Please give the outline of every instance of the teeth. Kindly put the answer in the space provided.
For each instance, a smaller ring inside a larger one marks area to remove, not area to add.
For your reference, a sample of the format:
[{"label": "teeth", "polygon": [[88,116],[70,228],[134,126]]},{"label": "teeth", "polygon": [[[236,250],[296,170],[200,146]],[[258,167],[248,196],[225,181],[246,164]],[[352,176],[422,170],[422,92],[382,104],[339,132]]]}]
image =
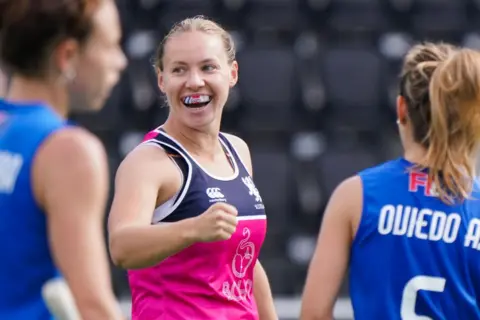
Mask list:
[{"label": "teeth", "polygon": [[190,105],[191,104],[197,104],[209,102],[211,98],[207,95],[190,95],[192,96],[188,96],[183,99],[184,104]]}]

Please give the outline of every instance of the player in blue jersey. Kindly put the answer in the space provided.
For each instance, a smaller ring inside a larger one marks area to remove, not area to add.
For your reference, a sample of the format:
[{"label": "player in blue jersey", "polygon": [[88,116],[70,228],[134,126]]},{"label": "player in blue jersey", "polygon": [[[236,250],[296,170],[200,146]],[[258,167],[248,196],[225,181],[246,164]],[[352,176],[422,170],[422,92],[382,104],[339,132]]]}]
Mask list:
[{"label": "player in blue jersey", "polygon": [[301,320],[332,319],[332,311],[342,280],[348,267],[351,299],[356,320],[388,319],[480,320],[480,194],[475,175],[475,157],[480,141],[480,53],[471,50],[455,48],[449,45],[428,43],[414,46],[406,57],[401,75],[400,92],[397,102],[398,125],[404,150],[403,157],[363,171],[341,183],[332,195],[324,217],[315,253],[310,266],[303,298]]},{"label": "player in blue jersey", "polygon": [[99,110],[127,62],[119,46],[121,34],[117,9],[112,0],[1,0],[0,5],[0,56],[2,64],[12,77],[6,100],[0,100],[0,254],[0,319],[19,320],[52,319],[42,298],[42,288],[47,281],[61,274],[67,281],[82,319],[121,319],[121,314],[112,291],[103,234],[103,221],[108,189],[107,164],[104,148],[97,138],[83,129],[67,125],[66,118],[70,110]]}]

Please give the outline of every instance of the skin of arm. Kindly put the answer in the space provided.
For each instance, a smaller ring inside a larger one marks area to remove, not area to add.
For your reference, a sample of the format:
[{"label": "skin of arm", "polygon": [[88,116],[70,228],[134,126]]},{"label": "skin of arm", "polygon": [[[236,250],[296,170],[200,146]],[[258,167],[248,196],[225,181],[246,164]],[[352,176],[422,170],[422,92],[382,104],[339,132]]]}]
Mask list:
[{"label": "skin of arm", "polygon": [[350,248],[360,219],[363,197],[361,179],[357,176],[344,180],[334,191],[326,208],[315,252],[310,265],[302,299],[301,320],[332,320],[334,305],[349,263]]},{"label": "skin of arm", "polygon": [[277,316],[273,299],[267,275],[263,267],[258,260],[254,268],[254,282],[253,291],[255,300],[257,305],[260,320],[277,320],[279,316]]},{"label": "skin of arm", "polygon": [[166,258],[181,251],[195,242],[194,227],[194,219],[186,219],[175,223],[151,225],[152,214],[158,203],[163,203],[177,192],[181,185],[181,175],[178,169],[163,149],[161,149],[154,145],[141,145],[131,152],[124,160],[117,171],[115,185],[115,194],[108,222],[110,251],[113,262],[118,266],[127,269],[145,268],[157,264]]},{"label": "skin of arm", "polygon": [[[258,310],[259,316],[261,320],[277,320],[279,316],[277,316],[269,282],[268,277],[261,263],[257,260],[254,270],[254,286],[253,291]],[[253,176],[253,169],[250,152],[247,144],[241,139],[233,135],[225,134],[237,151],[251,176]]]},{"label": "skin of arm", "polygon": [[83,319],[123,319],[111,287],[109,266],[105,243],[103,224],[108,192],[108,167],[105,151],[101,143],[95,136],[80,128],[67,128],[52,134],[41,146],[34,160],[32,169],[33,189],[36,200],[46,213],[48,233],[52,255],[73,294],[78,311]]}]

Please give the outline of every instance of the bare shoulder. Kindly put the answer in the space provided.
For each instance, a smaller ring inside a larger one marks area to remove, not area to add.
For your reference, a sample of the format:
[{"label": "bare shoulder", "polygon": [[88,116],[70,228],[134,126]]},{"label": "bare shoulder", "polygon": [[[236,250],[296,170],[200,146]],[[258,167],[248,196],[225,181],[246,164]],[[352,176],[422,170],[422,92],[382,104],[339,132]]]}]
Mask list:
[{"label": "bare shoulder", "polygon": [[357,175],[348,178],[341,182],[334,191],[330,199],[326,214],[336,215],[338,219],[347,219],[351,226],[353,236],[356,234],[361,216],[363,204],[363,188],[361,178]]},{"label": "bare shoulder", "polygon": [[345,196],[349,194],[355,198],[358,196],[361,196],[362,192],[362,184],[361,180],[359,176],[355,175],[348,178],[342,181],[337,187],[334,192],[338,196]]},{"label": "bare shoulder", "polygon": [[107,159],[105,150],[102,143],[96,136],[84,129],[76,127],[72,127],[59,130],[51,135],[40,147],[34,161],[33,174],[45,178],[51,175],[59,176],[62,173],[68,173],[69,176],[78,175],[81,177],[86,174],[94,176],[101,174],[98,178],[102,178],[106,173],[102,173],[107,170]]},{"label": "bare shoulder", "polygon": [[237,136],[231,134],[225,133],[223,133],[225,136],[230,142],[234,147],[238,153],[244,163],[248,168],[247,168],[250,172],[251,175],[252,173],[252,165],[251,156],[248,144],[241,138]]},{"label": "bare shoulder", "polygon": [[83,128],[75,127],[61,129],[57,132],[52,134],[42,145],[38,153],[38,157],[42,157],[54,158],[57,164],[67,160],[75,160],[70,164],[81,163],[85,160],[99,160],[106,159],[106,153],[102,143],[96,136]]},{"label": "bare shoulder", "polygon": [[342,181],[336,188],[333,192],[331,198],[330,202],[335,202],[344,207],[356,207],[362,204],[362,184],[361,180],[359,176],[352,176]]},{"label": "bare shoulder", "polygon": [[182,174],[168,153],[160,146],[153,143],[143,143],[138,146],[129,153],[121,163],[116,173],[115,180],[115,194],[113,203],[111,209],[111,215],[118,216],[111,221],[113,221],[119,217],[129,217],[134,221],[150,224],[154,207],[163,203],[175,195],[181,187],[182,179]]},{"label": "bare shoulder", "polygon": [[149,173],[157,172],[161,169],[162,172],[168,171],[173,168],[173,164],[166,151],[162,147],[152,143],[145,143],[139,145],[129,153],[126,156],[121,163],[117,171],[121,172],[127,170],[139,173],[142,172],[151,172]]},{"label": "bare shoulder", "polygon": [[237,150],[240,153],[242,153],[249,156],[250,154],[249,148],[246,142],[241,138],[237,136],[231,134],[225,133],[222,134],[225,135],[225,136]]},{"label": "bare shoulder", "polygon": [[48,199],[53,195],[62,195],[62,197],[70,196],[69,192],[76,187],[80,194],[84,190],[89,190],[102,193],[107,188],[108,182],[108,167],[106,153],[101,141],[96,136],[84,129],[76,127],[72,127],[59,130],[51,135],[40,147],[34,160],[33,169],[33,186],[36,199],[40,204],[45,205]]},{"label": "bare shoulder", "polygon": [[141,185],[152,186],[163,189],[167,187],[168,190],[172,185],[176,186],[181,184],[181,177],[178,169],[172,160],[170,155],[160,146],[152,143],[145,143],[138,146],[125,157],[118,168],[116,175],[116,184],[123,183],[127,184],[141,182]]}]

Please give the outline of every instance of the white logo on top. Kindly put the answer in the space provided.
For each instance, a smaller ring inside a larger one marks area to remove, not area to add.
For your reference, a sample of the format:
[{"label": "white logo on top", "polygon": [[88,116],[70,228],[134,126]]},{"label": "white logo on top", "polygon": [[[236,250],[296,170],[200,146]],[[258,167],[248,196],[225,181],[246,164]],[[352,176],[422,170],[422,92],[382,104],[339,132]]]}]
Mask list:
[{"label": "white logo on top", "polygon": [[4,193],[9,194],[14,191],[17,180],[24,162],[23,158],[20,154],[12,153],[5,151],[0,151],[0,193]]},{"label": "white logo on top", "polygon": [[222,193],[220,188],[216,187],[211,187],[213,188],[207,188],[206,191],[207,196],[210,198],[210,202],[213,202],[226,201],[224,194]]},{"label": "white logo on top", "polygon": [[238,245],[231,264],[232,270],[235,280],[230,283],[226,280],[223,284],[222,292],[226,296],[228,300],[241,301],[247,300],[251,295],[253,287],[253,281],[250,279],[244,279],[249,267],[254,263],[255,253],[255,245],[250,240],[251,232],[249,228],[244,228],[243,233],[244,239],[241,240]]},{"label": "white logo on top", "polygon": [[250,176],[247,176],[242,178],[243,183],[244,183],[249,190],[249,195],[254,196],[256,202],[262,202],[262,199],[259,192]]}]

